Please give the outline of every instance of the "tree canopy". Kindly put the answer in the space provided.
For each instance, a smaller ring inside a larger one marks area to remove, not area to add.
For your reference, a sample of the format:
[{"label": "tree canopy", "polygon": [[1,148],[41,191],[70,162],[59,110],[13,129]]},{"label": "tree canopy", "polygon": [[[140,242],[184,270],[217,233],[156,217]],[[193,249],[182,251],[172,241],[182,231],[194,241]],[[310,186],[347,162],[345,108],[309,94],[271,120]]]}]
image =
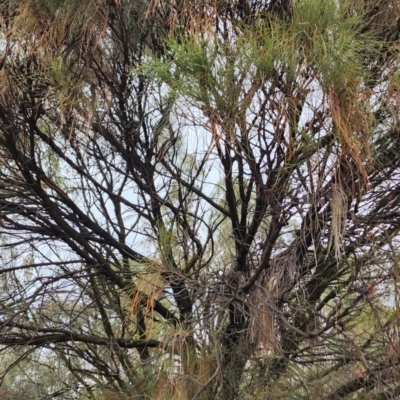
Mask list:
[{"label": "tree canopy", "polygon": [[2,398],[16,399],[29,393],[30,398],[223,400],[244,399],[390,399],[400,395],[399,281],[400,277],[400,136],[398,111],[400,99],[400,6],[396,0],[237,0],[233,1],[23,0],[17,3],[6,0],[0,3],[0,392]]}]

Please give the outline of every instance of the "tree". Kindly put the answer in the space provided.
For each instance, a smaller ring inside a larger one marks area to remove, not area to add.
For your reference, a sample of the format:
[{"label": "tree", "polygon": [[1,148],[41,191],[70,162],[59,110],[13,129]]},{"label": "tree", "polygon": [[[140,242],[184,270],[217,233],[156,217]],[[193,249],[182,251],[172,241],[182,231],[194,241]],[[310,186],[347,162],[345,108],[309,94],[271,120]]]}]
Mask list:
[{"label": "tree", "polygon": [[[400,215],[398,106],[400,86],[398,70],[400,11],[396,1],[343,0],[178,2],[25,0],[1,3],[0,194],[0,230],[2,247],[0,321],[4,366],[3,385],[8,391],[7,376],[20,365],[47,365],[46,380],[66,370],[65,379],[39,395],[51,397],[69,394],[70,398],[128,398],[133,395],[161,399],[353,398],[386,399],[399,395],[398,276]],[[30,380],[40,382],[41,377],[26,370]]]}]

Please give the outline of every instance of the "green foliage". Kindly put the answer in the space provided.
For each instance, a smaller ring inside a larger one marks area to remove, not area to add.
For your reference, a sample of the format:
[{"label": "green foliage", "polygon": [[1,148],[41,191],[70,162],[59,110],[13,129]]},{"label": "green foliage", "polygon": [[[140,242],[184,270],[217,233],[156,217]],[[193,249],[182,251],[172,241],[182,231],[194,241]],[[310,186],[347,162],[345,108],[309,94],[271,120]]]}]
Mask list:
[{"label": "green foliage", "polygon": [[378,42],[373,32],[364,32],[363,14],[350,13],[350,5],[345,3],[339,5],[336,1],[306,0],[295,3],[292,21],[287,24],[268,16],[249,25],[240,26],[241,34],[236,38],[226,41],[217,34],[208,31],[201,35],[187,35],[183,36],[172,34],[166,45],[168,52],[167,62],[156,61],[147,68],[173,89],[206,105],[212,103],[222,112],[229,110],[229,100],[243,98],[244,82],[257,83],[258,78],[263,82],[275,77],[281,67],[286,72],[288,82],[301,72],[296,68],[313,68],[320,75],[320,83],[325,87],[339,92],[348,88],[355,88],[368,81],[368,70],[363,63],[367,54],[375,53]]}]

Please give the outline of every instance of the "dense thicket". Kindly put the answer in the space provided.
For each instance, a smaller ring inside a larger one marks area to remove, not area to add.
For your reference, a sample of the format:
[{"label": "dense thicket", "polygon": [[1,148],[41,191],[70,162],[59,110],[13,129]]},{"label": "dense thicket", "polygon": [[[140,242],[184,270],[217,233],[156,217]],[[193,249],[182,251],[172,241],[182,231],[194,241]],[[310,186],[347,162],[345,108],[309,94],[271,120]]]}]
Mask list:
[{"label": "dense thicket", "polygon": [[27,0],[0,2],[0,254],[0,393],[3,398],[142,399],[390,399],[400,395],[399,323],[400,137],[398,110],[400,87],[399,60],[400,6],[396,0],[203,1]]}]

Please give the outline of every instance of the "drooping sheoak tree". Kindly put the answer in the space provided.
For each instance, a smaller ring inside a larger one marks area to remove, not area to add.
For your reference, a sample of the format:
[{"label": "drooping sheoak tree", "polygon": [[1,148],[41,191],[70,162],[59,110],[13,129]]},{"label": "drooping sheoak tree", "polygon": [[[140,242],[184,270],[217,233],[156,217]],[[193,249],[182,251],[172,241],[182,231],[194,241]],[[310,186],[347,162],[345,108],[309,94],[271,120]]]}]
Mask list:
[{"label": "drooping sheoak tree", "polygon": [[17,381],[37,382],[30,396],[82,398],[225,399],[286,399],[393,398],[400,393],[398,304],[400,205],[399,55],[400,7],[395,0],[201,1],[25,0],[0,2],[0,116],[0,361],[3,396],[15,396]]}]

